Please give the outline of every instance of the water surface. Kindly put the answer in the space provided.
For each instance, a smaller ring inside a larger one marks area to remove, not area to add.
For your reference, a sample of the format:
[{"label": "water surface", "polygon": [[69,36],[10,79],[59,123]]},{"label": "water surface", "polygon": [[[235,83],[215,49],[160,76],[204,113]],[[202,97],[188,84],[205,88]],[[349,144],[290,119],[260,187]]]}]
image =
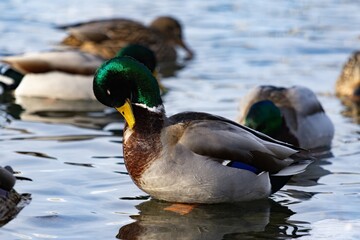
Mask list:
[{"label": "water surface", "polygon": [[360,233],[360,166],[358,162],[360,158],[359,127],[356,116],[345,114],[346,109],[334,95],[334,85],[344,63],[352,51],[360,49],[360,31],[358,27],[360,20],[360,4],[356,0],[284,1],[189,1],[101,0],[77,1],[63,0],[45,1],[5,0],[0,2],[0,56],[55,48],[65,33],[54,26],[97,18],[122,17],[137,19],[147,23],[157,15],[170,14],[180,19],[185,27],[184,32],[186,40],[196,53],[196,59],[185,63],[185,67],[162,81],[171,91],[163,98],[168,115],[183,111],[204,111],[233,119],[237,117],[240,98],[251,88],[260,84],[270,84],[286,86],[301,84],[314,90],[334,124],[336,128],[331,154],[312,165],[307,172],[295,178],[279,192],[267,200],[249,203],[200,206],[186,216],[163,210],[170,204],[152,200],[135,186],[127,175],[122,156],[122,132],[123,122],[119,116],[95,102],[66,102],[35,99],[15,99],[11,96],[2,96],[0,117],[1,165],[10,165],[23,176],[33,181],[18,181],[16,187],[19,192],[32,194],[32,202],[22,210],[16,218],[0,229],[0,239],[106,239],[143,237],[149,239],[360,239]]}]

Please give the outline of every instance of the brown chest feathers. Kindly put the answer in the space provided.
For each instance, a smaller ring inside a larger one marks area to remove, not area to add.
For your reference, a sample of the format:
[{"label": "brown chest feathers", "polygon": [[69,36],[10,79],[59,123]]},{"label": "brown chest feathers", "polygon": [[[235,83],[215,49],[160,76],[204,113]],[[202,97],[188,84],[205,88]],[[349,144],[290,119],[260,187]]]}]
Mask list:
[{"label": "brown chest feathers", "polygon": [[127,169],[134,182],[139,186],[140,182],[139,182],[142,174],[153,161],[157,159],[161,149],[161,143],[158,134],[153,134],[145,136],[142,134],[134,132],[132,134],[123,146],[125,163]]},{"label": "brown chest feathers", "polygon": [[[133,130],[126,130],[128,131],[132,131],[131,135],[124,142],[123,148],[124,152],[124,159],[126,167],[130,175],[135,183],[139,186],[140,177],[150,164],[158,158],[161,151],[162,146],[160,138],[161,131],[163,124],[163,114],[148,112],[141,108],[134,106],[133,107],[136,122],[135,126]],[[124,131],[124,137],[126,134]]]}]

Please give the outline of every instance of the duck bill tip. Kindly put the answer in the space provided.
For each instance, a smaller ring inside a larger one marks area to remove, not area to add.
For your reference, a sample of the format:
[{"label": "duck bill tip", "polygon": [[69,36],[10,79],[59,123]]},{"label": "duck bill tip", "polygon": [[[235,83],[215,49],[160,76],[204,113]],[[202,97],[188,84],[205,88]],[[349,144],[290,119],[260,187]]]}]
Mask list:
[{"label": "duck bill tip", "polygon": [[135,124],[135,118],[133,113],[131,104],[130,100],[126,100],[124,104],[120,107],[116,107],[116,109],[125,119],[130,129],[134,129],[133,128]]}]

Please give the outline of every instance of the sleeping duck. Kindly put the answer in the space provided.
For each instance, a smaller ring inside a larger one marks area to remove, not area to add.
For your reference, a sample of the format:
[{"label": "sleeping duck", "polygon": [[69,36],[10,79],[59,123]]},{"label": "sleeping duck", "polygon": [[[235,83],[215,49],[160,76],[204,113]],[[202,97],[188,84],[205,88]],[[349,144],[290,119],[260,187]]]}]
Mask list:
[{"label": "sleeping duck", "polygon": [[336,82],[336,95],[340,98],[346,103],[354,102],[360,104],[360,51],[355,51],[350,57],[343,67],[341,73]]},{"label": "sleeping duck", "polygon": [[174,17],[162,16],[155,19],[147,26],[135,21],[127,19],[119,18],[102,20],[98,20],[60,27],[60,28],[68,30],[69,34],[61,43],[93,54],[97,54],[106,59],[114,57],[118,50],[129,44],[139,44],[147,47],[154,51],[159,62],[176,62],[177,55],[175,47],[179,46],[187,52],[187,59],[193,58],[193,53],[188,46],[184,43],[181,24]]},{"label": "sleeping duck", "polygon": [[[18,56],[12,56],[1,59],[0,73],[5,90],[15,90],[15,97],[29,97],[46,98],[66,100],[96,100],[92,88],[92,84],[93,76],[96,70],[104,61],[102,57],[74,50],[67,51],[58,51],[31,53]],[[157,62],[153,51],[144,46],[133,44],[121,49],[117,54],[120,56],[130,56],[143,63],[155,74]],[[165,88],[160,84],[163,92],[165,92]]]},{"label": "sleeping duck", "polygon": [[182,112],[167,118],[156,80],[148,69],[135,60],[127,57],[116,57],[104,63],[97,71],[94,77],[93,87],[96,98],[105,105],[117,109],[124,117],[126,121],[123,136],[123,145],[124,161],[129,174],[136,185],[154,198],[171,202],[192,203],[213,203],[245,201],[264,198],[280,189],[289,179],[293,175],[305,171],[306,166],[310,163],[308,154],[303,150],[273,139],[261,133],[224,118],[218,116],[200,112]]},{"label": "sleeping duck", "polygon": [[324,148],[329,149],[334,135],[334,127],[332,122],[325,112],[315,94],[308,88],[300,86],[294,86],[289,88],[270,86],[258,86],[249,92],[242,100],[240,106],[240,112],[239,123],[243,124],[251,128],[264,133],[273,138],[307,149],[315,149]]}]

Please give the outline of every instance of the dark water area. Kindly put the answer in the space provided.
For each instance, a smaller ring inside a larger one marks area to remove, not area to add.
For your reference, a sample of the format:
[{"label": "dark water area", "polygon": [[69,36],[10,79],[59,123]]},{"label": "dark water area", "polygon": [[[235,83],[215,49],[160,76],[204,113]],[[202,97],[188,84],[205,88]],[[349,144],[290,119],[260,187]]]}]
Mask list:
[{"label": "dark water area", "polygon": [[[335,95],[335,83],[343,65],[353,51],[360,49],[360,3],[354,0],[306,1],[163,1],[123,1],[107,0],[73,1],[5,0],[0,2],[0,56],[54,49],[66,33],[55,26],[98,18],[125,17],[147,23],[159,15],[173,15],[183,23],[185,40],[196,53],[194,60],[181,63],[185,66],[161,81],[170,90],[163,98],[167,114],[171,115],[183,111],[201,111],[236,119],[239,113],[239,100],[252,88],[261,84],[271,84],[281,86],[303,85],[314,91],[335,126],[335,135],[330,153],[310,166],[307,171],[295,177],[281,190],[268,199],[247,203],[207,205],[198,206],[191,213],[184,215],[165,210],[170,204],[151,199],[134,185],[127,173],[122,154],[122,130],[124,122],[118,114],[94,101],[64,101],[44,99],[23,99],[8,95],[2,96],[0,106],[0,131],[1,151],[0,166],[11,165],[18,175],[32,180],[18,180],[15,189],[20,193],[30,193],[33,199],[13,220],[0,228],[0,239],[137,239],[227,239],[360,239],[360,163],[360,133],[358,113],[348,110]],[[179,49],[180,59],[186,54]]]}]

